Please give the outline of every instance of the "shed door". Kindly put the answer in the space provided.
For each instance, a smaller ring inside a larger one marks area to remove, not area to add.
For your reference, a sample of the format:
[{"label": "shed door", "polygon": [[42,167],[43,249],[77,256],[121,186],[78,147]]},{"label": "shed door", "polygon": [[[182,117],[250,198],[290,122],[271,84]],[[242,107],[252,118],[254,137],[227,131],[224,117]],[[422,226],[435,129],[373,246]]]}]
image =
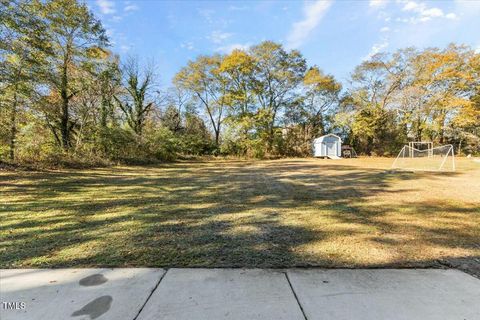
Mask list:
[{"label": "shed door", "polygon": [[327,155],[330,156],[336,156],[336,143],[334,142],[327,142],[326,147]]},{"label": "shed door", "polygon": [[315,143],[314,144],[314,149],[313,147],[314,155],[315,156],[321,156],[322,154],[322,144],[317,142]]}]

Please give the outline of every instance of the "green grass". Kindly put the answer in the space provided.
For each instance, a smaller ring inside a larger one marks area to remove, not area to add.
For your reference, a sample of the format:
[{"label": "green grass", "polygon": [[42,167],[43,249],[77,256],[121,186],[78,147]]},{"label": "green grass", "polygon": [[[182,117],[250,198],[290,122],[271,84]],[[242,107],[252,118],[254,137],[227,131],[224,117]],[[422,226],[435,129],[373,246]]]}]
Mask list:
[{"label": "green grass", "polygon": [[433,266],[440,262],[477,269],[480,259],[480,164],[463,158],[458,161],[458,170],[453,173],[385,173],[392,159],[372,158],[347,160],[291,159],[268,161],[235,161],[181,162],[156,166],[119,167],[85,170],[66,170],[42,172],[0,172],[0,268],[93,266],[218,267],[281,267],[304,266],[344,267],[409,266]]}]

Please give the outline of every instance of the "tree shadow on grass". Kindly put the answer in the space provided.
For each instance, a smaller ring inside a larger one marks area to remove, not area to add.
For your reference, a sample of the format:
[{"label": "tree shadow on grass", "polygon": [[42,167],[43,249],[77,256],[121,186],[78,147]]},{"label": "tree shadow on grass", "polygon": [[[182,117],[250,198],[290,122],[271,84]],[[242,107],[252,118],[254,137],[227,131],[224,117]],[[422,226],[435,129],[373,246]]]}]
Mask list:
[{"label": "tree shadow on grass", "polygon": [[[230,161],[178,163],[153,167],[134,167],[46,173],[29,173],[26,177],[18,173],[2,174],[0,184],[5,201],[0,208],[2,241],[0,247],[2,254],[1,267],[37,266],[44,267],[88,266],[219,267],[368,266],[380,265],[373,258],[371,263],[360,262],[339,253],[327,254],[317,247],[330,242],[340,253],[345,245],[342,239],[358,236],[359,246],[371,246],[388,252],[396,258],[389,263],[399,265],[413,261],[421,265],[422,259],[411,259],[411,253],[420,243],[425,247],[441,247],[448,251],[460,249],[478,253],[478,230],[472,229],[479,213],[476,208],[445,203],[410,203],[403,206],[396,203],[379,207],[369,204],[369,197],[382,193],[400,193],[413,190],[388,190],[397,180],[419,179],[418,173],[387,174],[384,170],[337,164],[304,163],[292,160],[275,162]],[[440,223],[418,224],[423,219],[435,219],[437,212],[453,213]],[[403,224],[388,217],[395,212],[403,212],[417,222],[405,220]],[[394,237],[403,234],[414,235],[416,239]],[[441,178],[440,173],[427,176],[432,179]],[[432,260],[424,259],[425,266]],[[465,224],[468,217],[473,219]]]}]

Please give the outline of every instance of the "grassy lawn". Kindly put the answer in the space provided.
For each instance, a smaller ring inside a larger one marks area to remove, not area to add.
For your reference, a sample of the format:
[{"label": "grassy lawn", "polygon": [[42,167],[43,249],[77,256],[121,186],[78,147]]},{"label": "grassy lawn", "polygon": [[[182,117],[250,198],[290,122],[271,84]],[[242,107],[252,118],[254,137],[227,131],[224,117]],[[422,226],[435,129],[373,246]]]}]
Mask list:
[{"label": "grassy lawn", "polygon": [[480,272],[480,164],[467,159],[457,160],[458,171],[451,173],[385,173],[393,159],[371,158],[348,160],[290,159],[267,161],[234,161],[180,162],[158,166],[104,168],[88,170],[67,170],[43,172],[0,172],[0,268],[30,267],[103,266],[188,266],[219,267],[236,266],[259,267],[321,266],[328,267],[435,266],[441,263]]}]

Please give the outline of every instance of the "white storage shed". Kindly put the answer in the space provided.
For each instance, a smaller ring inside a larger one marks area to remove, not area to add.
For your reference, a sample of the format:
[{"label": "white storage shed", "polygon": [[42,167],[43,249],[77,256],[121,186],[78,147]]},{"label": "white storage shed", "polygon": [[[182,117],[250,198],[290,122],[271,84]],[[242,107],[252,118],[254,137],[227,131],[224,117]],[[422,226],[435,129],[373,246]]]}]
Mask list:
[{"label": "white storage shed", "polygon": [[341,158],[341,152],[342,142],[340,137],[334,134],[328,134],[323,136],[322,136],[313,140],[313,156],[316,157]]}]

